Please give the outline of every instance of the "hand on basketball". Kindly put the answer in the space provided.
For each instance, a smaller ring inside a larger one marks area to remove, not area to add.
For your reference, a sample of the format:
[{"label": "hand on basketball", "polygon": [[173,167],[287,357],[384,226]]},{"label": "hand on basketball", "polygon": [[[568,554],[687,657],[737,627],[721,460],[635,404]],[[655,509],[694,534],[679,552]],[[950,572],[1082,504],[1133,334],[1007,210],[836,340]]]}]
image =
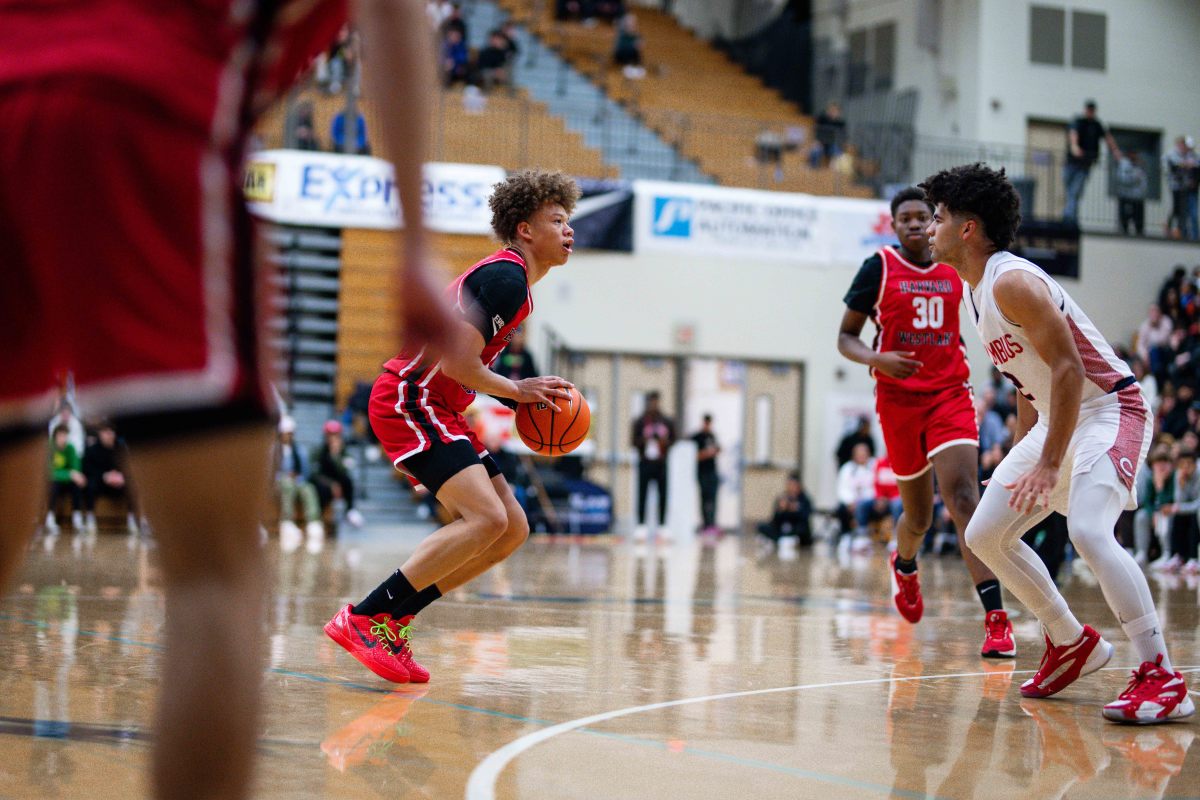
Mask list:
[{"label": "hand on basketball", "polygon": [[1004,487],[1012,492],[1009,502],[1010,507],[1022,513],[1030,513],[1037,507],[1046,507],[1049,503],[1049,498],[1057,483],[1058,471],[1048,466],[1039,464],[1031,470],[1022,475],[1013,484],[1004,484]]},{"label": "hand on basketball", "polygon": [[873,365],[875,369],[894,379],[904,379],[912,376],[923,366],[923,362],[912,358],[916,353],[912,351],[889,351],[880,353],[875,357]]},{"label": "hand on basketball", "polygon": [[545,403],[557,413],[562,409],[555,403],[554,398],[570,399],[571,395],[570,390],[574,388],[573,384],[557,376],[529,377],[515,382],[519,394],[513,398],[519,403],[533,403],[540,402]]}]

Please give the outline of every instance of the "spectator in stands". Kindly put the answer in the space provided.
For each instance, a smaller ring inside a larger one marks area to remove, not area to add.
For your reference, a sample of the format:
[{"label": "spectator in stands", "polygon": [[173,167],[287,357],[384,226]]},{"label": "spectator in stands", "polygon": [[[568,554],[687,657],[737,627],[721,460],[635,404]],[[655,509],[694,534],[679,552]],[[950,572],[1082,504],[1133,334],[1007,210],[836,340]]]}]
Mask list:
[{"label": "spectator in stands", "polygon": [[1101,140],[1106,143],[1114,159],[1120,159],[1122,154],[1110,132],[1096,116],[1096,104],[1094,100],[1087,100],[1084,106],[1084,114],[1074,119],[1068,129],[1068,148],[1064,173],[1066,200],[1063,213],[1064,221],[1076,224],[1078,220],[1078,208],[1091,169],[1099,159]]},{"label": "spectator in stands", "polygon": [[536,376],[540,374],[537,370],[532,354],[526,349],[526,328],[521,326],[507,347],[493,366],[494,371],[514,381]]},{"label": "spectator in stands", "polygon": [[989,388],[985,388],[975,400],[975,407],[977,423],[979,430],[979,447],[981,452],[990,450],[998,446],[1002,447],[1006,445],[1009,439],[1008,432],[1003,419],[995,409],[995,392]]},{"label": "spectator in stands", "polygon": [[1196,469],[1196,452],[1191,450],[1181,450],[1175,460],[1174,485],[1174,495],[1171,503],[1160,510],[1169,519],[1170,541],[1170,557],[1159,568],[1167,572],[1181,571],[1187,574],[1200,574],[1200,564],[1197,560],[1197,543],[1200,530],[1197,526],[1197,513],[1200,509],[1200,477]]},{"label": "spectator in stands", "polygon": [[831,160],[841,154],[844,146],[845,139],[846,123],[839,104],[831,101],[816,118],[814,128],[814,144],[809,156],[811,166],[815,168],[828,166]]},{"label": "spectator in stands", "polygon": [[96,439],[87,446],[82,459],[82,471],[86,479],[84,502],[86,514],[86,525],[89,531],[95,531],[97,527],[95,508],[97,498],[104,497],[123,503],[126,507],[128,532],[135,534],[139,532],[137,514],[123,464],[124,456],[124,443],[119,441],[114,426],[105,420],[96,427]]},{"label": "spectator in stands", "polygon": [[1200,163],[1191,137],[1180,136],[1176,139],[1175,148],[1164,156],[1164,166],[1168,176],[1168,185],[1172,195],[1172,208],[1166,224],[1166,235],[1172,238],[1184,238],[1193,239],[1197,238],[1195,203],[1197,187],[1200,183]]},{"label": "spectator in stands", "polygon": [[70,494],[72,507],[72,527],[78,532],[84,530],[83,509],[83,490],[87,482],[82,472],[82,466],[79,454],[70,440],[70,430],[65,424],[57,424],[53,431],[50,458],[50,479],[49,508],[46,519],[46,531],[53,533],[58,531],[55,511],[60,496],[65,493]]},{"label": "spectator in stands", "polygon": [[851,460],[854,448],[859,444],[865,444],[868,450],[868,457],[873,457],[876,452],[875,440],[871,432],[871,418],[865,415],[858,417],[856,427],[845,434],[840,441],[836,451],[836,458],[839,469],[846,463]]},{"label": "spectator in stands", "polygon": [[634,14],[630,13],[624,15],[620,21],[614,47],[613,56],[614,63],[623,68],[623,74],[628,78],[637,79],[645,76],[645,70],[643,66],[643,51],[642,38],[637,28],[637,20]]},{"label": "spectator in stands", "polygon": [[368,417],[370,393],[372,388],[372,383],[368,381],[356,380],[340,417],[343,426],[343,430],[348,439],[376,443],[378,440],[370,426]]},{"label": "spectator in stands", "polygon": [[510,60],[509,41],[499,29],[490,32],[488,45],[479,52],[477,59],[477,67],[480,81],[484,91],[490,91],[494,86],[503,85],[512,88],[512,82]]},{"label": "spectator in stands", "polygon": [[1151,372],[1157,375],[1166,370],[1171,354],[1171,335],[1175,326],[1170,317],[1164,315],[1158,303],[1151,303],[1148,309],[1147,317],[1138,328],[1136,344],[1137,355],[1144,360]]},{"label": "spectator in stands", "polygon": [[61,425],[66,427],[68,431],[68,440],[74,446],[76,454],[82,454],[86,447],[86,431],[71,400],[64,396],[59,402],[59,408],[49,425],[49,431],[52,436],[56,427]]},{"label": "spectator in stands", "polygon": [[316,151],[321,149],[320,144],[315,132],[314,111],[312,101],[305,100],[297,104],[292,125],[292,147],[299,150]]},{"label": "spectator in stands", "polygon": [[298,542],[301,531],[294,521],[297,500],[299,500],[306,525],[305,531],[311,541],[323,539],[325,533],[321,518],[321,510],[316,488],[306,479],[309,473],[308,462],[301,448],[294,443],[295,421],[290,417],[285,416],[280,419],[278,427],[279,433],[275,456],[276,470],[276,487],[279,497],[280,520],[279,527],[281,543]]},{"label": "spectator in stands", "polygon": [[457,82],[467,83],[469,75],[469,53],[463,36],[458,29],[448,27],[444,35],[441,56],[441,64],[444,85],[448,88]]},{"label": "spectator in stands", "polygon": [[812,545],[811,515],[813,510],[812,503],[804,488],[798,472],[792,472],[787,477],[784,493],[775,499],[771,521],[758,524],[758,532],[775,543],[786,537],[796,537],[800,546],[807,547]]},{"label": "spectator in stands", "polygon": [[359,110],[356,114],[353,149],[347,149],[347,123],[345,111],[341,110],[334,116],[331,126],[331,144],[335,152],[370,155],[370,148],[365,117]]},{"label": "spectator in stands", "polygon": [[323,443],[313,451],[311,480],[316,490],[322,512],[326,511],[335,500],[342,500],[345,505],[344,519],[353,527],[360,528],[364,525],[363,515],[355,506],[355,486],[352,473],[355,464],[353,458],[347,453],[341,421],[330,420],[325,423],[323,430]]},{"label": "spectator in stands", "polygon": [[1131,370],[1140,385],[1152,413],[1156,413],[1159,407],[1160,396],[1157,379],[1148,369],[1145,361],[1139,356],[1134,356],[1129,362]]},{"label": "spectator in stands", "polygon": [[520,51],[518,43],[518,36],[515,22],[510,18],[503,23],[500,30],[506,42],[506,47],[508,51],[510,64],[515,64],[515,60]]},{"label": "spectator in stands", "polygon": [[853,446],[850,460],[840,467],[837,478],[837,514],[841,527],[839,538],[839,548],[844,549],[852,546],[847,534],[853,534],[853,548],[862,552],[870,547],[865,534],[874,502],[874,465],[867,443],[859,442]]},{"label": "spectator in stands", "polygon": [[355,39],[350,27],[346,24],[339,32],[337,38],[331,46],[318,70],[318,80],[329,94],[339,94],[349,80],[358,95],[356,74],[357,57]]},{"label": "spectator in stands", "polygon": [[1118,222],[1120,230],[1126,235],[1133,234],[1140,237],[1144,235],[1145,201],[1148,189],[1148,178],[1139,153],[1131,152],[1119,160],[1116,174],[1115,189],[1118,200]]},{"label": "spectator in stands", "polygon": [[645,410],[632,424],[632,445],[638,456],[638,471],[637,526],[634,533],[635,540],[644,540],[648,534],[646,526],[646,509],[650,484],[655,484],[658,498],[659,526],[665,526],[667,503],[667,457],[669,449],[675,440],[675,428],[671,419],[663,414],[660,408],[660,394],[656,391],[650,391],[645,398]]},{"label": "spectator in stands", "polygon": [[453,3],[449,14],[442,24],[442,29],[443,37],[448,38],[448,34],[452,32],[457,32],[461,41],[465,44],[468,40],[467,26],[465,21],[462,16],[460,3]]},{"label": "spectator in stands", "polygon": [[903,510],[897,478],[893,469],[888,455],[885,454],[874,460],[874,502],[868,522],[874,522],[889,516],[894,521],[898,519]]}]

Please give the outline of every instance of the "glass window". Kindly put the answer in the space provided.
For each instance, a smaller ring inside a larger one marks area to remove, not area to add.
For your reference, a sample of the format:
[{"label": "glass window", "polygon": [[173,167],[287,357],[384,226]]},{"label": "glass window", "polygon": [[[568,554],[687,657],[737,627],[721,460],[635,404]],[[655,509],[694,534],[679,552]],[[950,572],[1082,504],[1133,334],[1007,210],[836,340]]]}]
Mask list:
[{"label": "glass window", "polygon": [[1100,13],[1073,11],[1071,22],[1071,63],[1073,67],[1098,70],[1106,70],[1106,15]]},{"label": "glass window", "polygon": [[1065,11],[1061,8],[1034,5],[1030,7],[1030,62],[1040,64],[1065,65]]}]

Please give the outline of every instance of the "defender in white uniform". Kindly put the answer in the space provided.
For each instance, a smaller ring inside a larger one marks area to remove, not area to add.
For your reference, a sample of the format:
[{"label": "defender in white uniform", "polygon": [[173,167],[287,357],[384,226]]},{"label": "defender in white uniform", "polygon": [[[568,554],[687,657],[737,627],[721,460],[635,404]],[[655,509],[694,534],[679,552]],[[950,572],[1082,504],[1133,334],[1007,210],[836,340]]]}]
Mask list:
[{"label": "defender in white uniform", "polygon": [[1173,671],[1147,581],[1133,559],[1114,539],[1114,526],[1122,509],[1137,507],[1132,483],[1149,446],[1152,428],[1148,406],[1128,366],[1118,358],[1089,319],[1059,285],[1037,266],[1006,251],[1020,222],[1018,195],[1003,174],[976,163],[941,172],[920,184],[936,208],[930,232],[934,258],[953,266],[969,287],[964,301],[994,365],[1014,383],[1018,393],[1019,440],[996,470],[965,533],[968,546],[1037,617],[1044,628],[1047,649],[1037,673],[1020,688],[1025,697],[1048,697],[1108,663],[1115,649],[1090,626],[1079,624],[1036,553],[1019,537],[1054,510],[1066,515],[1073,545],[1095,573],[1107,601],[1142,662],[1125,691],[1102,712],[1112,721],[1148,724],[1191,716],[1195,709],[1181,674]]}]

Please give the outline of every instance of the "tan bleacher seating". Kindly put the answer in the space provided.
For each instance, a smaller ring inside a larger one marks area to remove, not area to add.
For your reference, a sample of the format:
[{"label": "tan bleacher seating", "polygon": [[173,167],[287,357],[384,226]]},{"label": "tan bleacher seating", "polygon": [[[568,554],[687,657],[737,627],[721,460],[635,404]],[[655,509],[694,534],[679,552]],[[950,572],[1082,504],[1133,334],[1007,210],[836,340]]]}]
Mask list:
[{"label": "tan bleacher seating", "polygon": [[[395,322],[396,309],[391,280],[395,268],[392,232],[360,229],[348,229],[343,233],[337,368],[336,402],[340,408],[352,390],[356,380],[373,380],[379,373],[382,363],[398,353],[400,341]],[[473,235],[431,234],[432,257],[440,272],[439,282],[448,282],[478,261],[498,249],[500,245],[489,236]]]},{"label": "tan bleacher seating", "polygon": [[[671,16],[649,8],[633,7],[642,38],[646,77],[629,80],[612,62],[616,28],[602,23],[591,26],[553,20],[553,3],[546,0],[498,0],[499,4],[616,99],[641,116],[646,123],[724,185],[757,187],[822,194],[869,196],[870,192],[827,169],[810,169],[804,150],[812,140],[812,119],[704,41],[680,26]],[[804,130],[804,144],[784,153],[778,177],[774,165],[764,166],[755,160],[756,139],[765,130],[770,130],[783,142],[796,129]]]},{"label": "tan bleacher seating", "polygon": [[[562,119],[549,113],[544,105],[519,92],[511,96],[499,90],[488,95],[483,113],[471,113],[464,108],[462,89],[440,92],[432,114],[429,160],[465,163],[496,164],[511,170],[534,166],[547,169],[561,169],[571,175],[598,178],[617,177],[617,168],[604,163],[599,151],[587,147],[578,133],[567,130]],[[314,126],[318,139],[327,150],[330,146],[330,131],[334,117],[345,105],[344,96],[328,96],[314,86],[296,92],[295,103],[312,102]],[[258,126],[257,133],[264,147],[283,147],[287,102],[281,102],[268,111]],[[374,110],[364,102],[362,109],[372,147],[378,145],[371,134],[379,128]]]}]

